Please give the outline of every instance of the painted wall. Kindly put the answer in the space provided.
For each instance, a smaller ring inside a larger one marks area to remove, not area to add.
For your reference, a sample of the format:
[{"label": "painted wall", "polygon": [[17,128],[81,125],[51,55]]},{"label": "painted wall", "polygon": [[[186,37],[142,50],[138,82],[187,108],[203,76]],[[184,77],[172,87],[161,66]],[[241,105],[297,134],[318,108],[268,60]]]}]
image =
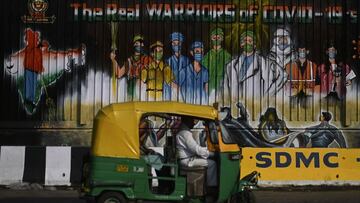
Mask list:
[{"label": "painted wall", "polygon": [[[332,127],[337,129],[335,133],[345,137],[345,145],[334,142],[329,146],[358,147],[360,140],[357,131],[359,127],[359,97],[360,31],[359,2],[355,0],[343,1],[338,0],[330,1],[288,1],[284,0],[242,1],[149,1],[73,0],[69,1],[23,0],[1,1],[1,56],[0,87],[1,91],[0,122],[2,144],[28,144],[41,145],[64,144],[89,145],[92,120],[100,108],[114,102],[168,100],[205,105],[217,102],[222,106],[231,106],[233,116],[243,118],[268,141],[280,138],[292,130],[302,130],[313,126],[317,129]],[[310,137],[319,131],[309,133]],[[243,107],[237,108],[239,101]],[[180,61],[176,53],[181,54]],[[318,120],[323,115],[322,121]]]}]

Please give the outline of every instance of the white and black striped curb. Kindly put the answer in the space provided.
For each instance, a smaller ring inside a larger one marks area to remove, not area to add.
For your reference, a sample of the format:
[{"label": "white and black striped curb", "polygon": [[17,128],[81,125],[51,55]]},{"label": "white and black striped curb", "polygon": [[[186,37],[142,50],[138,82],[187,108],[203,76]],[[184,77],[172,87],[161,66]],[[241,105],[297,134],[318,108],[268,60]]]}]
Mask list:
[{"label": "white and black striped curb", "polygon": [[82,167],[84,159],[89,153],[89,147],[83,147],[50,146],[44,147],[21,146],[1,146],[0,155],[0,185],[7,185],[24,182],[31,183],[37,183],[50,186],[63,186],[78,185],[81,183]]}]

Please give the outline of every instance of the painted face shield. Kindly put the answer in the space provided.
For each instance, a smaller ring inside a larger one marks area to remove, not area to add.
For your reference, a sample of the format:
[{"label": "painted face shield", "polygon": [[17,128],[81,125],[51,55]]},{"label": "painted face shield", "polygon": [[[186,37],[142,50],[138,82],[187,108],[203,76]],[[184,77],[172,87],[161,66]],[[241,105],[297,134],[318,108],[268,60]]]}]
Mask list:
[{"label": "painted face shield", "polygon": [[278,28],[274,33],[274,43],[278,49],[278,50],[283,51],[290,47],[291,43],[290,32],[289,30],[282,28]]},{"label": "painted face shield", "polygon": [[287,36],[279,36],[277,40],[277,44],[280,50],[284,51],[284,50],[290,46],[290,38]]}]

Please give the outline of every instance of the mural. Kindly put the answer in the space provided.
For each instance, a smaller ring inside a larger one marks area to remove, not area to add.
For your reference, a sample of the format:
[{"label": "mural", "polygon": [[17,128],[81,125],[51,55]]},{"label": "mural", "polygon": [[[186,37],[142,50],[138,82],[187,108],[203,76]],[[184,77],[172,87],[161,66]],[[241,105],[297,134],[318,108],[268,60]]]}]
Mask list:
[{"label": "mural", "polygon": [[[7,10],[4,14],[13,22],[4,36],[11,40],[3,43],[4,63],[2,79],[3,96],[12,96],[7,106],[2,104],[1,111],[3,115],[15,113],[10,118],[1,117],[2,121],[21,122],[25,120],[39,121],[50,120],[57,122],[69,121],[72,127],[91,126],[91,121],[100,108],[113,102],[142,101],[171,101],[202,105],[218,104],[229,111],[232,118],[249,131],[251,137],[262,146],[305,147],[355,147],[360,145],[360,139],[346,130],[360,127],[359,113],[359,42],[360,28],[358,19],[359,1],[338,1],[326,2],[318,0],[311,2],[301,0],[291,3],[287,1],[204,1],[200,2],[142,1],[105,1],[101,3],[92,1],[60,1],[56,3],[45,1],[17,1],[2,3],[10,7],[20,7],[18,16],[11,15]],[[47,109],[52,109],[56,116],[48,120]]]},{"label": "mural", "polygon": [[34,114],[43,94],[46,94],[47,99],[46,103],[53,103],[49,97],[48,99],[47,87],[53,84],[66,72],[70,72],[72,68],[85,65],[85,59],[86,49],[85,45],[81,45],[81,47],[76,49],[71,49],[64,51],[55,51],[51,49],[48,41],[44,40],[41,41],[41,33],[37,31],[33,31],[30,27],[24,30],[24,43],[27,45],[22,49],[8,56],[5,60],[6,74],[10,75],[10,77],[16,77],[16,83],[23,107],[27,114]]}]

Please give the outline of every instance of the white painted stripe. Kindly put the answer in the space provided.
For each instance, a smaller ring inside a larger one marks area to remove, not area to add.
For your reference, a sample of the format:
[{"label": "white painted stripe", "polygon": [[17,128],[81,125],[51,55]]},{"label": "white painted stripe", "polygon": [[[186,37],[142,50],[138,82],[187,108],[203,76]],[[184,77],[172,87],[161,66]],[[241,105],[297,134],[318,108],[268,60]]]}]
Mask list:
[{"label": "white painted stripe", "polygon": [[71,147],[46,147],[46,158],[45,179],[45,185],[71,185],[70,181],[71,163]]},{"label": "white painted stripe", "polygon": [[0,156],[0,184],[3,185],[7,185],[9,184],[22,182],[24,170],[25,160],[25,146],[3,146],[1,147]]}]

